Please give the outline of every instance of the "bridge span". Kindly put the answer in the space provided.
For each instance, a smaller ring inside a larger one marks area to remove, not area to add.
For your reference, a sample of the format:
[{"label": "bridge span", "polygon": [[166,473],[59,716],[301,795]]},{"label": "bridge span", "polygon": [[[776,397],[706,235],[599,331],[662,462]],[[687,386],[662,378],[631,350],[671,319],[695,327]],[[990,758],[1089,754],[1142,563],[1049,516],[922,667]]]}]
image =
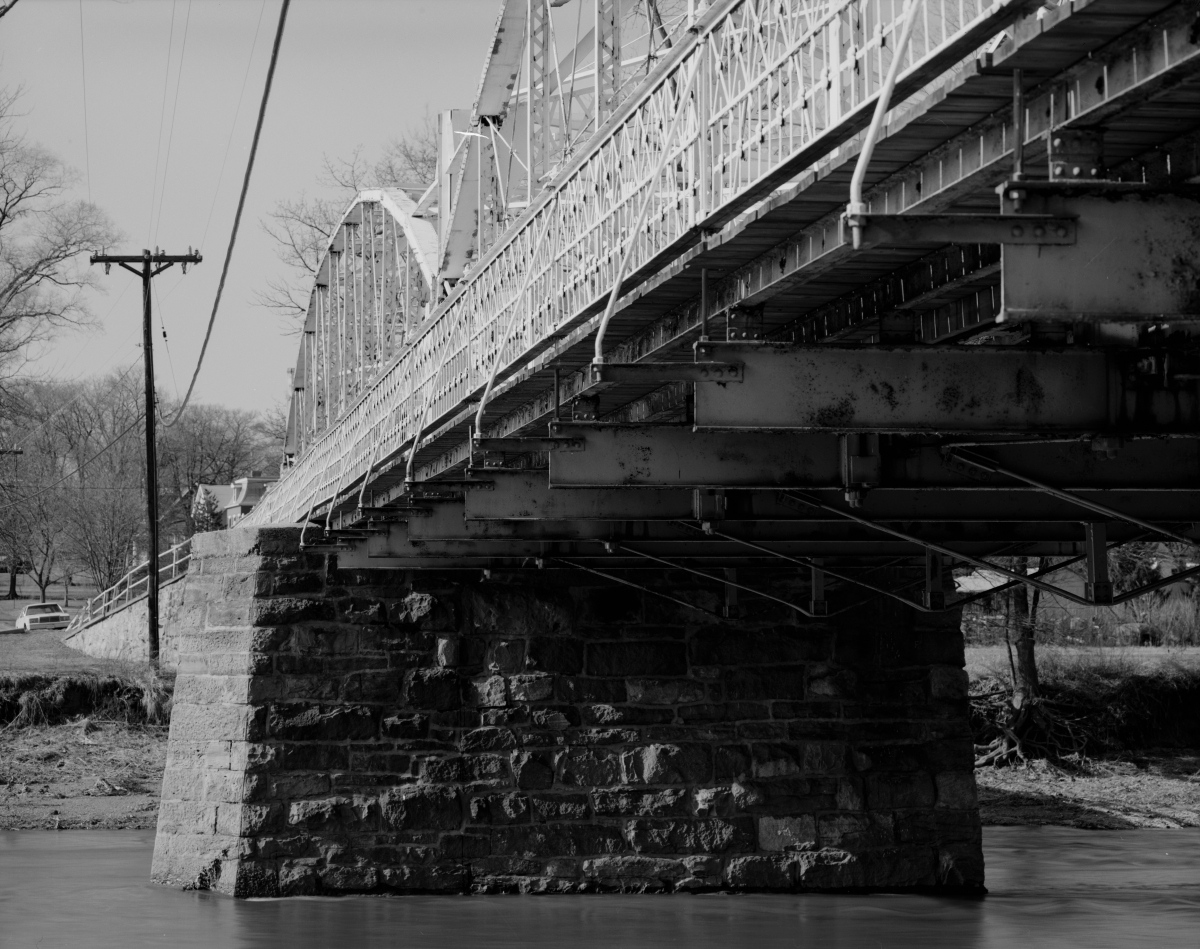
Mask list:
[{"label": "bridge span", "polygon": [[[237,530],[195,540],[190,617],[176,632],[181,669],[154,876],[239,893],[932,887],[977,890],[983,882],[954,567],[977,567],[1082,605],[1111,605],[1152,589],[1113,591],[1107,552],[1135,540],[1195,544],[1200,514],[1200,10],[1193,1],[1087,0],[505,0],[474,107],[441,115],[438,180],[424,193],[364,191],[346,208],[315,277],[295,371],[284,477]],[[1032,574],[1009,558],[1054,558]]]}]

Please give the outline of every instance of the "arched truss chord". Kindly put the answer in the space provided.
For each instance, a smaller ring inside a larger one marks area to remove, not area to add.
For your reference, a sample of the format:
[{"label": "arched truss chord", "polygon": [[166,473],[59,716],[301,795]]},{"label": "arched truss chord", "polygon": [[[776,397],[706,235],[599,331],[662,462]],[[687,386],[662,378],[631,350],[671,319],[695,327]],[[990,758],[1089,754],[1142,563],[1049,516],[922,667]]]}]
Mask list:
[{"label": "arched truss chord", "polygon": [[350,204],[330,238],[315,275],[293,378],[286,453],[293,456],[303,454],[321,434],[330,429],[377,379],[415,333],[431,311],[435,298],[436,233],[433,224],[414,215],[415,202],[402,192],[374,190],[359,193]]}]

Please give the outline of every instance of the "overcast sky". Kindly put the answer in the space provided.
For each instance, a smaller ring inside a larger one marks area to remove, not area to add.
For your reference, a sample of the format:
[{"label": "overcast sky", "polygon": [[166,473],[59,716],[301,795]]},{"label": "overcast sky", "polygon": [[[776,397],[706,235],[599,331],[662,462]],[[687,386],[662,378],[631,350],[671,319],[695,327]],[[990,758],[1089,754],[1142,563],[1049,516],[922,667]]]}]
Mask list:
[{"label": "overcast sky", "polygon": [[[175,267],[155,280],[167,345],[155,318],[156,371],[161,389],[182,395],[195,364],[223,261],[267,67],[281,0],[22,0],[0,23],[0,85],[24,87],[18,128],[79,171],[78,196],[91,198],[111,215],[127,240],[110,251],[138,253],[146,246],[182,254],[189,245],[202,249],[205,262],[183,277]],[[255,291],[285,272],[259,222],[278,201],[306,192],[317,195],[323,155],[344,156],[360,144],[368,158],[421,119],[426,110],[471,107],[501,0],[293,0],[242,225],[214,334],[196,392],[200,401],[265,410],[288,396],[286,370],[295,363],[297,339],[285,334],[279,314],[253,304]],[[123,368],[140,357],[141,299],[135,276],[115,268],[91,303],[98,322],[93,331],[63,333],[37,357],[32,371],[58,377],[82,377]]]}]

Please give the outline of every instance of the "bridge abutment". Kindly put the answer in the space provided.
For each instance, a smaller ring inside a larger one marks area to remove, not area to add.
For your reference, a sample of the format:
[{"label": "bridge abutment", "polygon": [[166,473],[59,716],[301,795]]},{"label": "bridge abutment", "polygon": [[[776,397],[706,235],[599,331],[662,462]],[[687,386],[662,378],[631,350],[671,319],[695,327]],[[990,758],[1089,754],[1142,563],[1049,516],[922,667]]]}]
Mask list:
[{"label": "bridge abutment", "polygon": [[[206,887],[239,896],[361,892],[538,892],[907,888],[980,889],[984,877],[958,613],[922,614],[881,598],[826,620],[796,622],[784,607],[744,598],[738,618],[722,619],[578,571],[531,571],[481,578],[481,572],[337,570],[336,559],[301,552],[299,529],[266,527],[197,536],[189,594],[190,631],[180,638],[180,661],[153,871],[160,884]],[[664,572],[644,581],[717,612],[715,587]],[[770,588],[785,591],[790,580],[780,573]]]}]

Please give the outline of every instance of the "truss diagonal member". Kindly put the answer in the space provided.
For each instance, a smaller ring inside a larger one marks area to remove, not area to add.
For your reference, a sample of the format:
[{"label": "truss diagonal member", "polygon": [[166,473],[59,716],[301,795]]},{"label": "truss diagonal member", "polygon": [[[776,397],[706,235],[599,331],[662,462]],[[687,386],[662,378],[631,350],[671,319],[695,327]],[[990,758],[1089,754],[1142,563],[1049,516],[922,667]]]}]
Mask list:
[{"label": "truss diagonal member", "polygon": [[1200,564],[1173,575],[1156,580],[1130,591],[1113,597],[1111,605],[1116,605],[1146,594],[1160,588],[1200,574]]},{"label": "truss diagonal member", "polygon": [[703,613],[710,616],[719,616],[715,612],[645,586],[578,563],[560,558],[546,558],[548,562],[557,563],[592,574],[618,584],[630,587]]},{"label": "truss diagonal member", "polygon": [[1025,483],[1056,498],[1103,515],[1111,519],[1127,522],[1191,546],[1200,546],[1200,542],[1187,536],[1098,503],[1078,496],[1068,491],[1052,486],[1033,478],[1008,469],[983,456],[960,449],[952,449],[947,452],[948,456],[957,458],[967,464],[989,472],[1006,476]]},{"label": "truss diagonal member", "polygon": [[714,529],[705,530],[681,520],[679,524],[697,530],[704,530],[704,533],[744,546],[769,556],[802,566],[818,570],[827,575],[848,583],[897,600],[922,612],[941,612],[937,610],[932,610],[920,603],[889,590],[829,569],[825,564],[819,564],[809,558],[797,557],[778,552],[759,544],[729,535]]},{"label": "truss diagonal member", "polygon": [[973,565],[982,569],[990,570],[1032,587],[1048,594],[1061,597],[1081,605],[1094,606],[1093,602],[1069,591],[1018,573],[998,565],[914,536],[829,505],[820,500],[798,492],[780,492],[781,496],[803,503],[921,547]]},{"label": "truss diagonal member", "polygon": [[706,579],[729,586],[778,603],[794,611],[811,618],[827,618],[828,614],[819,616],[786,600],[723,577],[715,577],[708,573],[631,548],[623,544],[609,542],[613,550],[628,553],[660,564],[668,568],[681,570]]}]

